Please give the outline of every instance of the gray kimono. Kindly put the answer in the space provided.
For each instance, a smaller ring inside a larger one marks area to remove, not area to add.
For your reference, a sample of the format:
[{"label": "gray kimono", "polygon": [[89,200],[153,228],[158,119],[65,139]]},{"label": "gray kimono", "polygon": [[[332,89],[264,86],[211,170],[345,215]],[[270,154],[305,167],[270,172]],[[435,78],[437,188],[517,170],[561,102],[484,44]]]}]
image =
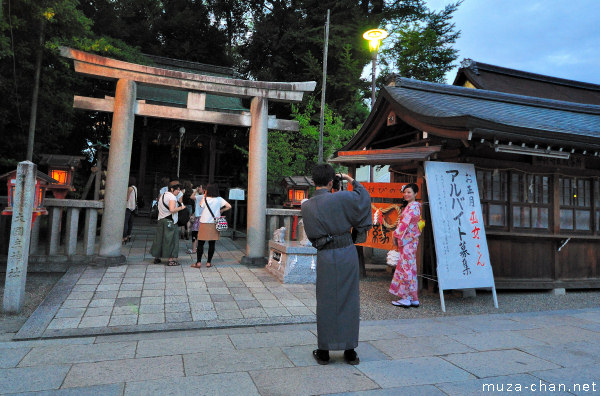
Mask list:
[{"label": "gray kimono", "polygon": [[[360,301],[359,296],[359,264],[356,249],[350,238],[350,243],[343,247],[318,249],[316,285],[318,348],[325,350],[344,350],[353,349],[358,346]],[[318,189],[311,199],[303,203],[301,208],[306,234],[313,244],[318,240],[329,235],[345,240],[350,233],[352,226],[360,232],[371,227],[371,200],[367,191],[360,183],[353,181],[353,191],[342,191],[331,194],[327,189]]]}]

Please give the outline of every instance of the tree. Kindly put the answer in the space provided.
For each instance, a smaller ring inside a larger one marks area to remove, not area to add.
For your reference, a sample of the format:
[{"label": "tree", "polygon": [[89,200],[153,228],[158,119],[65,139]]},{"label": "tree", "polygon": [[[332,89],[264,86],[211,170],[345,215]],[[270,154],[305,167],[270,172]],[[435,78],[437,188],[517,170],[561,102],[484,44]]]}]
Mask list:
[{"label": "tree", "polygon": [[[280,186],[281,178],[286,176],[309,175],[312,168],[318,161],[319,117],[319,106],[312,94],[307,99],[305,104],[300,106],[292,106],[293,118],[299,122],[299,129],[297,133],[270,129],[268,137],[268,153],[267,178],[270,191],[277,190]],[[323,139],[325,159],[331,157],[334,152],[340,148],[356,133],[356,129],[345,129],[341,117],[336,114],[326,105]]]},{"label": "tree", "polygon": [[[79,7],[79,0],[15,0],[3,2],[3,18],[0,24],[0,127],[5,142],[0,147],[1,168],[14,168],[17,162],[26,159],[28,129],[35,129],[34,163],[41,146],[44,152],[58,152],[78,155],[87,145],[82,132],[92,123],[91,114],[80,116],[73,109],[73,92],[84,94],[99,91],[104,93],[110,82],[85,80],[73,73],[70,65],[59,53],[59,45],[65,45],[125,60],[141,60],[140,52],[116,39],[95,35],[92,30],[92,22]],[[36,85],[34,77],[38,72],[40,76],[37,99],[39,105],[35,106],[36,95],[32,95]]]},{"label": "tree", "polygon": [[317,80],[317,96],[321,87],[322,69],[321,65],[324,39],[324,26],[327,9],[331,10],[329,45],[327,90],[326,99],[327,103],[344,121],[346,128],[354,128],[362,123],[368,114],[369,110],[363,99],[368,96],[368,82],[360,78],[364,68],[372,59],[366,41],[361,37],[365,30],[378,27],[387,22],[410,21],[421,19],[425,9],[423,0],[370,1],[366,0],[306,0],[284,1],[252,0],[250,6],[253,20],[251,36],[241,50],[246,60],[243,70],[249,77],[261,80],[282,81],[294,81]]},{"label": "tree", "polygon": [[458,57],[458,51],[452,47],[460,35],[460,31],[456,31],[455,24],[451,20],[461,1],[447,5],[443,10],[436,12],[427,12],[423,21],[412,21],[401,24],[392,30],[392,36],[391,45],[382,51],[382,62],[385,67],[382,78],[394,72],[402,76],[420,80],[445,83],[445,74],[454,67],[453,63]]}]

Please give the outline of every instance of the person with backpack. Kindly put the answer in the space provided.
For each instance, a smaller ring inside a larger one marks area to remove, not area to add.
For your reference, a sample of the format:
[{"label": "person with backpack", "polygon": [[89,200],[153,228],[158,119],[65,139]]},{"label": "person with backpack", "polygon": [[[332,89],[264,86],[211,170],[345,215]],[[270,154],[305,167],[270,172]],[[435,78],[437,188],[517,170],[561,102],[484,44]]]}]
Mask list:
[{"label": "person with backpack", "polygon": [[186,209],[185,205],[178,206],[178,200],[177,196],[180,192],[181,188],[179,181],[175,180],[169,183],[168,191],[161,195],[158,200],[158,211],[159,209],[158,222],[155,237],[150,251],[151,255],[155,257],[154,261],[155,265],[161,262],[161,257],[168,257],[168,266],[176,266],[180,264],[177,261],[179,246],[178,223],[178,212]]},{"label": "person with backpack", "polygon": [[197,240],[197,262],[190,266],[194,268],[201,268],[201,262],[205,241],[209,240],[209,247],[206,268],[212,267],[211,262],[214,254],[216,241],[220,239],[220,235],[216,228],[216,221],[221,215],[221,213],[231,209],[231,205],[225,200],[219,196],[218,184],[208,184],[206,188],[205,194],[201,204],[202,210],[199,222]]}]

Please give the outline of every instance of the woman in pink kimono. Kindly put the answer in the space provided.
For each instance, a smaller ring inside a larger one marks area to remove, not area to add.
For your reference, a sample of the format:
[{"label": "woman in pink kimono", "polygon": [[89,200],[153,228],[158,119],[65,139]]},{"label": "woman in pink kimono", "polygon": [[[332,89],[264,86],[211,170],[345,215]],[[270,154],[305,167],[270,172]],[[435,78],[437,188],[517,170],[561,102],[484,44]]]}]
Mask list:
[{"label": "woman in pink kimono", "polygon": [[392,301],[393,305],[406,308],[419,306],[417,287],[416,253],[420,234],[418,223],[421,215],[421,205],[415,200],[418,189],[418,185],[410,183],[406,185],[403,189],[404,198],[408,203],[402,212],[400,221],[396,229],[393,234],[393,240],[398,249],[400,256],[391,284],[389,291],[392,294],[400,298],[396,301]]}]

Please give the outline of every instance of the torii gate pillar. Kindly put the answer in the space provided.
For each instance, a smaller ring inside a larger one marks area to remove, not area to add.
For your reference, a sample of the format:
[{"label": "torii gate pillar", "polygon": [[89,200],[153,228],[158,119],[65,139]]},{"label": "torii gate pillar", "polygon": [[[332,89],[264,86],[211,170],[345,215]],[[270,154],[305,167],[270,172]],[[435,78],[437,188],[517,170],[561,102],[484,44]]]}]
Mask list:
[{"label": "torii gate pillar", "polygon": [[125,205],[128,186],[133,138],[136,100],[136,83],[130,80],[118,79],[116,87],[113,118],[111,133],[110,146],[104,200],[104,208],[102,218],[99,255],[103,257],[121,257],[121,249],[125,215]]},{"label": "torii gate pillar", "polygon": [[251,123],[249,141],[248,190],[247,219],[247,233],[246,256],[242,258],[242,264],[257,266],[266,264],[265,256],[266,228],[267,171],[268,115],[268,100],[263,97],[253,97],[251,103]]}]

